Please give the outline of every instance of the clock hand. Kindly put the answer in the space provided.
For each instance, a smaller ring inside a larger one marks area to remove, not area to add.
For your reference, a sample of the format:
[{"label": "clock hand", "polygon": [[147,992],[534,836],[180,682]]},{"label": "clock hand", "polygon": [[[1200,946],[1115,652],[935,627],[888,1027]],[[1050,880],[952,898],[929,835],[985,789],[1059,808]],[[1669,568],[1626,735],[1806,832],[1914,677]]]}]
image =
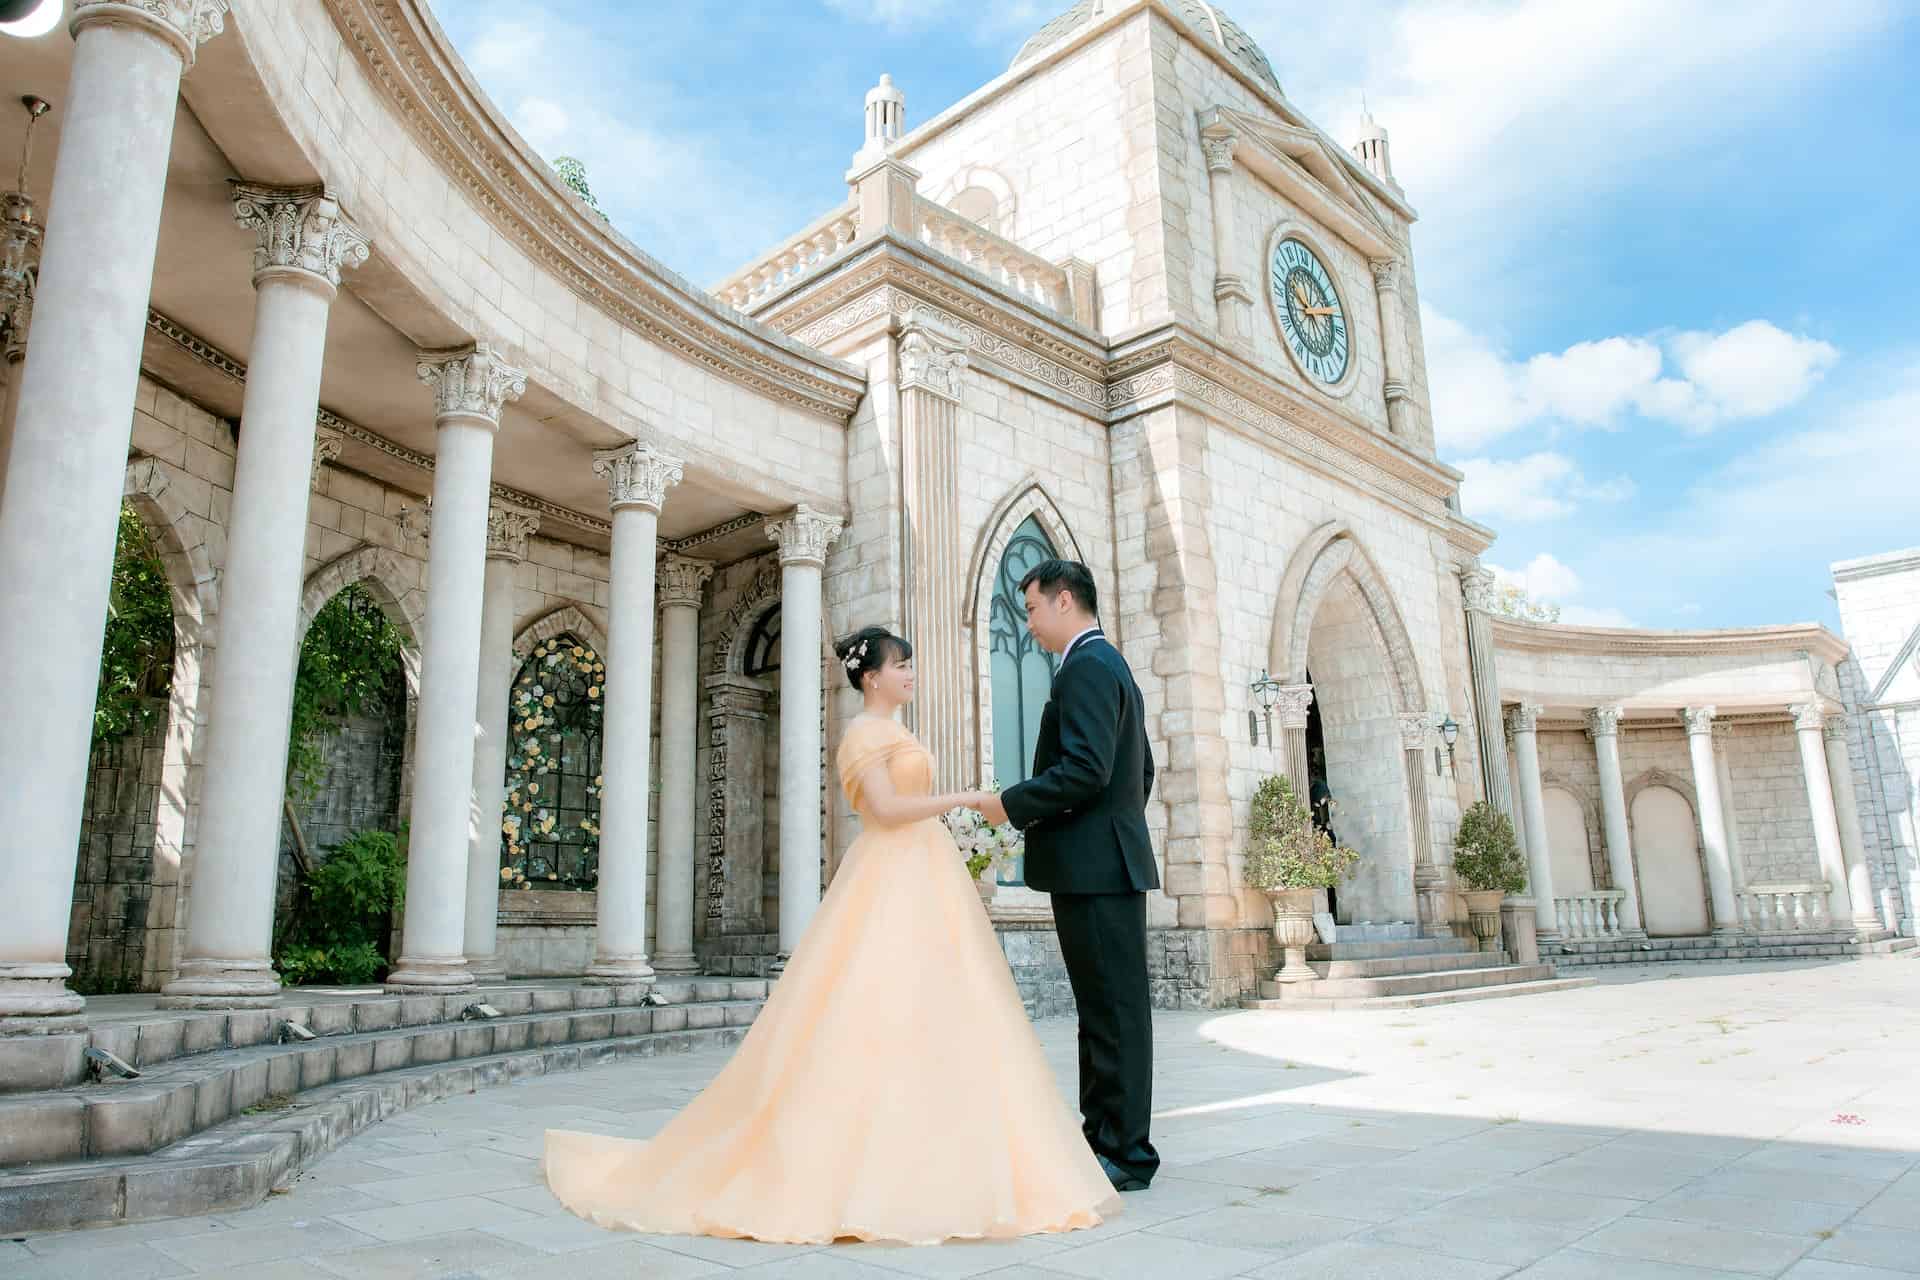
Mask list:
[{"label": "clock hand", "polygon": [[1330,307],[1302,307],[1303,314],[1314,316],[1329,316],[1334,314],[1334,308]]}]

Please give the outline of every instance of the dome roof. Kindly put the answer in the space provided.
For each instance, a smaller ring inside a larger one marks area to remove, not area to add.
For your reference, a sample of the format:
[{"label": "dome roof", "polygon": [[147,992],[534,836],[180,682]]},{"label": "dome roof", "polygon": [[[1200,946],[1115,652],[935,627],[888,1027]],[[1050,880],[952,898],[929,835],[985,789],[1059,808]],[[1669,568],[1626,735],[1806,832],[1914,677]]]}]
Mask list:
[{"label": "dome roof", "polygon": [[[1265,54],[1249,35],[1218,6],[1203,0],[1169,0],[1169,5],[1197,34],[1225,51],[1238,65],[1277,93],[1281,92],[1281,86]],[[1118,8],[1126,0],[1079,0],[1071,8],[1045,25],[1021,47],[1010,67],[1017,67],[1041,54],[1097,19]]]}]

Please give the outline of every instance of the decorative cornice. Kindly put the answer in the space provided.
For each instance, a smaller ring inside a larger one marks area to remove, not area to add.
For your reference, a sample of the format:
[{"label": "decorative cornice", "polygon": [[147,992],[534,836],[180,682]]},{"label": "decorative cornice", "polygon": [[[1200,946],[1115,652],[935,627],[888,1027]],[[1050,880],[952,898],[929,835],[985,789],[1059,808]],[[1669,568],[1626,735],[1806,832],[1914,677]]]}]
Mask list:
[{"label": "decorative cornice", "polygon": [[1540,716],[1544,711],[1544,706],[1537,704],[1522,703],[1507,707],[1505,721],[1509,733],[1514,735],[1536,733]]},{"label": "decorative cornice", "polygon": [[677,539],[661,539],[659,546],[666,551],[687,551],[757,527],[764,523],[765,514],[749,512],[693,534]]},{"label": "decorative cornice", "polygon": [[945,399],[957,402],[961,399],[961,376],[968,364],[966,353],[935,343],[922,329],[907,332],[901,340],[899,354],[899,384],[901,390],[920,389]]},{"label": "decorative cornice", "polygon": [[714,575],[715,567],[711,562],[672,554],[660,557],[656,576],[658,602],[661,607],[680,607],[699,608],[703,602],[706,585]]},{"label": "decorative cornice", "polygon": [[1824,705],[1818,701],[1789,704],[1788,710],[1793,719],[1797,731],[1822,731],[1829,713]]},{"label": "decorative cornice", "polygon": [[215,347],[177,322],[150,308],[146,325],[150,331],[166,339],[197,361],[234,381],[244,383],[246,376],[246,367],[236,359]]},{"label": "decorative cornice", "polygon": [[512,243],[590,304],[660,346],[716,374],[769,397],[845,424],[866,392],[863,373],[850,364],[799,347],[715,301],[648,257],[583,205],[541,159],[525,150],[467,75],[420,0],[325,0],[346,44],[396,117],[410,127],[448,180]]},{"label": "decorative cornice", "polygon": [[68,27],[75,39],[87,27],[101,23],[123,24],[139,27],[165,39],[174,47],[188,71],[194,66],[198,45],[222,33],[231,0],[74,0],[73,15]]},{"label": "decorative cornice", "polygon": [[1588,734],[1595,738],[1617,736],[1623,709],[1619,704],[1587,709],[1585,716]]},{"label": "decorative cornice", "polygon": [[596,452],[592,466],[594,473],[608,479],[610,506],[616,511],[624,507],[637,507],[657,513],[664,504],[667,491],[680,483],[684,476],[683,463],[647,445],[638,442],[615,449]]},{"label": "decorative cornice", "polygon": [[1829,663],[1840,663],[1849,652],[1846,642],[1818,624],[1804,623],[1773,627],[1708,630],[1639,630],[1528,623],[1497,616],[1493,623],[1496,646],[1502,649],[1594,654],[1628,654],[1652,656],[1686,656],[1763,653],[1810,654]]},{"label": "decorative cornice", "polygon": [[252,274],[256,286],[277,274],[295,273],[324,283],[330,293],[339,286],[341,270],[365,263],[370,252],[368,239],[341,213],[337,200],[320,187],[283,188],[236,182],[232,184],[234,216],[239,224],[256,232]]},{"label": "decorative cornice", "polygon": [[1717,707],[1709,705],[1682,708],[1680,712],[1681,721],[1688,735],[1712,735]]},{"label": "decorative cornice", "polygon": [[526,558],[530,536],[539,528],[540,518],[535,512],[506,504],[496,499],[489,505],[487,535],[487,554],[489,558],[519,563]]},{"label": "decorative cornice", "polygon": [[502,360],[488,343],[478,343],[471,347],[449,352],[420,352],[417,363],[418,378],[434,389],[436,419],[453,418],[481,421],[497,429],[504,404],[522,396],[527,388],[527,374]]},{"label": "decorative cornice", "polygon": [[823,566],[829,549],[842,532],[843,522],[840,518],[824,514],[803,505],[797,508],[789,515],[766,524],[766,535],[779,547],[779,558],[782,565],[804,565]]},{"label": "decorative cornice", "polygon": [[1313,684],[1281,685],[1274,706],[1280,725],[1283,729],[1303,729],[1307,727],[1314,688]]}]

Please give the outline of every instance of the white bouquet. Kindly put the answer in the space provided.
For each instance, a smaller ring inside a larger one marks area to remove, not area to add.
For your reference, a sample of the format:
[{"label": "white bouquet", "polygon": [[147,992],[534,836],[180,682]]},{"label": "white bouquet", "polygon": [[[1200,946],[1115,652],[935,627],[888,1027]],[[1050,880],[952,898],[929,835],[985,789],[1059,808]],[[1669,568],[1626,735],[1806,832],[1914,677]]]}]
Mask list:
[{"label": "white bouquet", "polygon": [[[999,868],[1018,858],[1024,848],[1024,837],[1011,823],[998,826],[989,823],[983,815],[973,809],[957,808],[943,814],[941,820],[948,829],[964,859],[969,877],[976,879],[989,868]],[[986,789],[993,790],[993,784],[989,781]]]}]

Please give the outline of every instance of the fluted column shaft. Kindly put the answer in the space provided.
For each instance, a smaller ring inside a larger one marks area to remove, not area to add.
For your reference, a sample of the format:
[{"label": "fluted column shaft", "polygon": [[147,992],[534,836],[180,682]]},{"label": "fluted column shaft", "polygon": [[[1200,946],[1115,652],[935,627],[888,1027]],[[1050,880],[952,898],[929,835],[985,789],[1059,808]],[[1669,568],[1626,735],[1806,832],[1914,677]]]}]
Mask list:
[{"label": "fluted column shaft", "polygon": [[1876,932],[1883,926],[1875,910],[1870,871],[1867,862],[1847,739],[1848,722],[1845,716],[1836,714],[1828,718],[1823,726],[1824,743],[1835,802],[1835,812],[1845,866],[1854,928],[1864,932]]},{"label": "fluted column shaft", "polygon": [[659,973],[692,973],[700,968],[694,952],[696,761],[697,752],[699,615],[705,588],[713,573],[712,564],[670,554],[659,565],[661,685],[660,744],[660,801],[658,828],[656,917],[653,967]]},{"label": "fluted column shaft", "polygon": [[1232,174],[1237,138],[1229,132],[1215,135],[1202,134],[1201,141],[1207,167],[1216,272],[1213,291],[1216,304],[1216,323],[1223,339],[1242,344],[1250,340],[1252,295],[1240,267],[1240,243],[1235,227]]},{"label": "fluted column shaft", "polygon": [[958,444],[961,380],[968,361],[963,352],[943,347],[916,329],[902,337],[900,353],[900,391],[902,414],[902,459],[907,525],[906,633],[915,649],[916,666],[922,676],[920,697],[906,709],[906,722],[925,742],[934,760],[934,791],[954,790],[976,782],[970,742],[964,630],[961,617],[962,583],[954,567],[961,562],[958,480]]},{"label": "fluted column shaft", "polygon": [[1740,928],[1731,857],[1713,743],[1713,719],[1717,709],[1712,706],[1683,708],[1682,719],[1686,730],[1708,877],[1715,932],[1737,932]]},{"label": "fluted column shaft", "polygon": [[1622,932],[1630,936],[1644,936],[1631,844],[1630,827],[1618,746],[1618,727],[1621,710],[1618,706],[1591,709],[1587,716],[1589,736],[1594,745],[1602,798],[1602,815],[1609,867],[1614,889],[1623,893],[1619,916]]},{"label": "fluted column shaft", "polygon": [[482,343],[469,351],[423,353],[417,367],[420,378],[435,388],[436,445],[430,522],[427,621],[415,738],[416,748],[402,957],[386,982],[395,990],[460,991],[472,988],[474,977],[465,960],[465,920],[473,819],[473,776],[493,443],[504,403],[525,393],[525,374],[503,362],[491,348]]},{"label": "fluted column shaft", "polygon": [[1728,754],[1728,725],[1716,724],[1713,736],[1715,763],[1726,835],[1732,885],[1737,903],[1745,887],[1745,873],[1737,821],[1738,809]]},{"label": "fluted column shaft", "polygon": [[809,925],[820,899],[822,847],[820,799],[823,612],[822,579],[827,550],[841,532],[842,522],[802,506],[787,518],[768,524],[767,533],[779,545],[782,568],[782,603],[779,782],[779,964],[783,966]]},{"label": "fluted column shaft", "polygon": [[221,640],[211,663],[217,709],[206,725],[200,834],[191,880],[192,904],[179,976],[162,989],[168,1007],[239,1007],[274,1002],[281,986],[269,960],[293,688],[300,648],[299,605],[320,382],[329,312],[342,268],[366,260],[368,247],[325,192],[242,186],[235,193],[236,218],[257,234],[253,268],[256,302],[221,589]]},{"label": "fluted column shaft", "polygon": [[1412,424],[1412,403],[1407,371],[1408,356],[1404,317],[1399,291],[1400,277],[1405,265],[1398,259],[1385,259],[1372,262],[1381,322],[1383,361],[1385,370],[1384,391],[1390,430],[1396,436],[1406,436]]},{"label": "fluted column shaft", "polygon": [[[1475,725],[1485,797],[1498,811],[1511,817],[1515,809],[1508,783],[1502,719],[1502,705],[1496,668],[1491,616],[1493,605],[1494,576],[1478,566],[1461,571],[1473,696]],[[1536,916],[1541,932],[1551,932],[1551,905]]]},{"label": "fluted column shaft", "polygon": [[470,972],[479,980],[499,980],[507,975],[497,942],[506,764],[512,736],[509,703],[516,665],[513,652],[516,570],[526,557],[528,539],[538,526],[537,514],[495,502],[488,511],[487,552],[484,572],[471,793],[472,822],[469,837],[463,950]]},{"label": "fluted column shaft", "polygon": [[[1512,739],[1519,778],[1520,800],[1531,891],[1535,902],[1537,936],[1550,939],[1559,935],[1550,845],[1547,828],[1537,737],[1537,720],[1543,709],[1539,705],[1521,704],[1510,709],[1506,716],[1506,730]],[[1505,753],[1503,749],[1499,754],[1504,763]]]},{"label": "fluted column shaft", "polygon": [[1408,712],[1399,716],[1408,794],[1416,914],[1424,937],[1445,937],[1451,933],[1449,870],[1435,863],[1433,855],[1430,801],[1426,774],[1431,721],[1426,712]]},{"label": "fluted column shaft", "polygon": [[171,24],[127,3],[75,5],[73,54],[37,286],[34,340],[21,375],[0,529],[0,670],[34,679],[33,714],[16,716],[0,740],[0,794],[13,800],[0,859],[7,904],[0,918],[0,1031],[34,1029],[80,1012],[84,1001],[66,988],[65,954],[102,643],[137,383],[179,87],[199,40],[217,32],[225,4],[204,0],[185,25]]},{"label": "fluted column shaft", "polygon": [[1311,770],[1307,742],[1308,721],[1313,697],[1313,686],[1309,684],[1281,686],[1274,710],[1282,735],[1285,771],[1298,799],[1304,804],[1310,805]]},{"label": "fluted column shaft", "polygon": [[680,462],[642,444],[596,454],[595,471],[608,479],[612,509],[612,536],[602,772],[601,846],[595,957],[587,972],[589,980],[613,986],[651,980],[654,975],[646,946],[649,795],[651,784],[652,682],[658,516],[668,491],[684,477]]}]

